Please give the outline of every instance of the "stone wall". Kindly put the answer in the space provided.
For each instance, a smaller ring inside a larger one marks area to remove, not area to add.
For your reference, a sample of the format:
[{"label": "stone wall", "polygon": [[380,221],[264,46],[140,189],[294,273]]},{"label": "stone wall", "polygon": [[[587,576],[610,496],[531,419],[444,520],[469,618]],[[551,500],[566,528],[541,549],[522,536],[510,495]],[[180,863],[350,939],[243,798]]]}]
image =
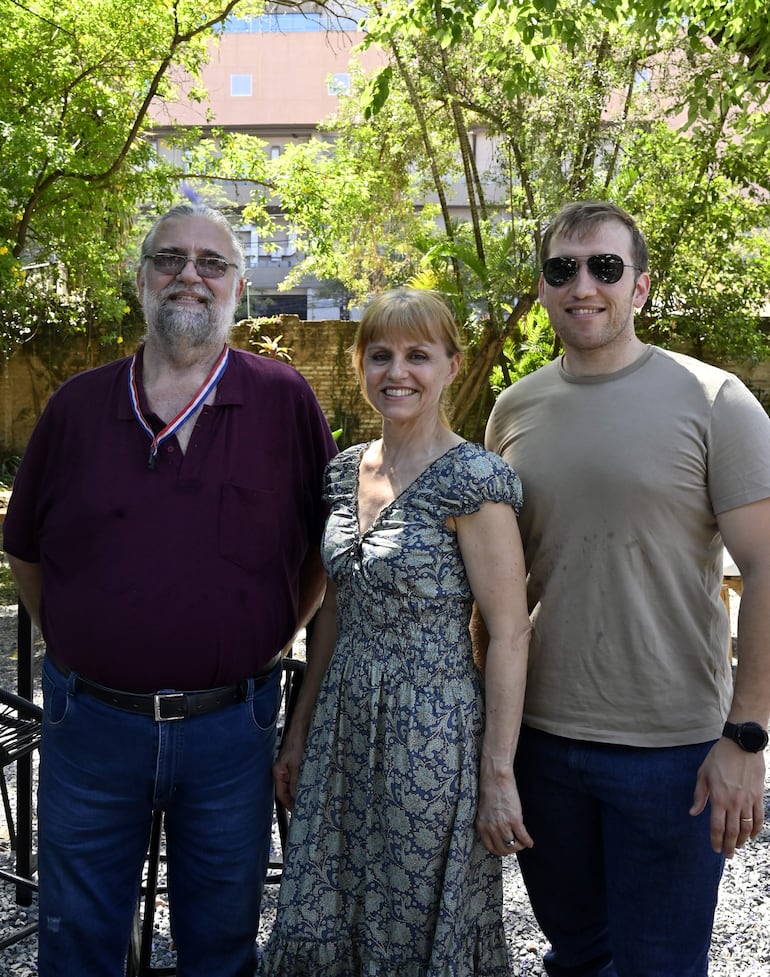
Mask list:
[{"label": "stone wall", "polygon": [[[292,363],[305,377],[313,388],[332,428],[343,428],[343,444],[356,443],[378,435],[381,427],[380,419],[363,398],[351,363],[349,351],[354,339],[357,323],[336,320],[304,321],[293,315],[280,316],[280,324],[270,323],[256,330],[254,338],[258,340],[261,333],[275,339],[281,335],[280,345],[291,349]],[[240,326],[233,333],[233,344],[245,349],[254,348],[249,342],[248,331]]]},{"label": "stone wall", "polygon": [[764,360],[756,363],[748,361],[724,364],[724,368],[736,373],[749,387],[762,403],[766,410],[770,414],[770,360]]},{"label": "stone wall", "polygon": [[[79,371],[105,363],[132,352],[140,340],[138,336],[121,344],[101,345],[98,340],[86,335],[66,336],[41,333],[0,359],[0,459],[22,454],[33,427],[51,393],[66,379]],[[304,322],[295,316],[282,316],[280,323],[268,323],[257,332],[273,339],[282,336],[280,343],[291,351],[292,363],[310,382],[332,429],[343,428],[341,444],[346,445],[377,436],[380,429],[379,418],[361,396],[347,350],[352,344],[356,326],[355,322],[323,321]],[[239,326],[233,331],[232,344],[240,348],[254,350],[247,327]]]},{"label": "stone wall", "polygon": [[[69,336],[43,331],[0,359],[0,462],[8,457],[21,455],[34,425],[51,393],[66,379],[75,373],[107,362],[132,352],[141,339],[141,335],[127,336],[123,344],[103,345],[99,338],[84,334]],[[342,428],[341,446],[376,437],[380,431],[380,419],[361,396],[348,353],[354,338],[356,323],[333,320],[304,322],[295,316],[285,315],[276,323],[267,323],[258,329],[255,338],[262,334],[273,339],[281,336],[280,345],[290,349],[293,365],[304,375],[313,388],[332,429]],[[739,375],[770,411],[770,360],[757,363],[745,362],[719,364]],[[236,347],[255,350],[249,331],[245,326],[236,326],[231,340]]]}]

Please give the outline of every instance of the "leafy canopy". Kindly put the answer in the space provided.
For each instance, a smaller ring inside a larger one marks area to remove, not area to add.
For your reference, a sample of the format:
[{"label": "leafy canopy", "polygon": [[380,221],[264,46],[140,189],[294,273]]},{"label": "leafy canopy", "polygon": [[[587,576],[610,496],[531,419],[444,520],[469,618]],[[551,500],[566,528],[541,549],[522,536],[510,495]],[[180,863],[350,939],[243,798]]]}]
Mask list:
[{"label": "leafy canopy", "polygon": [[[766,354],[757,321],[770,281],[768,242],[768,92],[770,36],[759,0],[593,0],[589,5],[575,0],[374,0],[366,17],[367,44],[383,52],[381,72],[354,75],[352,94],[312,140],[268,161],[261,141],[222,132],[198,145],[199,132],[181,130],[176,138],[189,149],[186,174],[161,161],[152,147],[150,105],[176,96],[174,78],[185,76],[191,98],[205,98],[197,82],[214,29],[229,13],[260,12],[261,2],[210,0],[59,0],[1,1],[4,18],[0,57],[5,83],[0,93],[0,300],[3,334],[22,335],[34,328],[35,316],[62,316],[67,325],[95,307],[119,320],[127,304],[120,276],[139,212],[171,202],[183,175],[198,185],[245,178],[257,188],[244,216],[269,235],[277,217],[307,256],[287,284],[308,273],[334,282],[357,302],[376,289],[410,280],[446,290],[465,326],[469,353],[458,395],[459,422],[472,428],[484,414],[491,369],[502,384],[555,350],[536,308],[537,256],[542,228],[564,200],[590,196],[613,198],[638,216],[650,242],[654,275],[652,295],[638,327],[656,342],[694,346],[706,357]],[[66,281],[66,315],[56,303],[30,303],[30,293],[50,295],[59,277]]]},{"label": "leafy canopy", "polygon": [[0,35],[0,163],[3,178],[0,190],[0,330],[7,339],[35,329],[34,308],[29,315],[29,292],[63,287],[67,297],[60,305],[99,306],[105,314],[120,318],[124,304],[119,281],[121,262],[138,213],[149,203],[162,206],[170,201],[182,175],[159,159],[146,135],[152,100],[175,97],[172,69],[197,77],[213,30],[232,10],[263,6],[235,0],[146,0],[140,6],[131,0],[2,0],[3,29]]}]

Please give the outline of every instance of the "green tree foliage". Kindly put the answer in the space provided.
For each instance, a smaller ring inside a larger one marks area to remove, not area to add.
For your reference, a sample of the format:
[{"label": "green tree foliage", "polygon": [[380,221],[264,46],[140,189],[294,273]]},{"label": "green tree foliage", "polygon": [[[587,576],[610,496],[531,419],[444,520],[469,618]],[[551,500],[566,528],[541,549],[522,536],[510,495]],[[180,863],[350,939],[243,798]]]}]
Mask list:
[{"label": "green tree foliage", "polygon": [[[265,190],[253,205],[254,218],[263,215],[268,193],[276,193],[309,258],[295,269],[291,282],[308,272],[340,281],[358,302],[377,289],[408,280],[449,294],[465,330],[468,349],[465,371],[455,388],[455,422],[471,436],[478,436],[490,404],[489,374],[502,387],[558,351],[537,306],[537,258],[542,230],[563,201],[590,197],[611,198],[637,215],[649,238],[653,273],[653,293],[639,321],[640,332],[652,341],[694,350],[707,359],[766,355],[767,347],[757,319],[770,289],[768,131],[765,114],[757,109],[766,97],[759,54],[738,50],[735,6],[725,14],[722,35],[717,31],[718,10],[709,8],[711,21],[688,19],[681,7],[652,0],[638,10],[602,0],[527,0],[515,4],[472,0],[381,0],[372,4],[366,21],[367,43],[385,53],[384,67],[371,77],[359,76],[336,117],[328,122],[335,141],[314,140],[265,165]],[[211,159],[250,160],[248,144],[240,141],[235,152],[224,143],[211,147]],[[464,199],[467,213],[459,220],[451,203]],[[486,160],[479,148],[491,144],[495,153]]]},{"label": "green tree foliage", "polygon": [[[307,256],[288,284],[307,271],[334,283],[355,303],[384,286],[412,280],[447,292],[465,326],[468,354],[456,396],[456,420],[475,437],[488,409],[490,371],[501,386],[556,351],[536,303],[537,253],[544,224],[564,200],[592,196],[612,198],[637,214],[650,240],[654,275],[651,299],[639,320],[640,331],[655,341],[695,348],[705,358],[766,355],[756,319],[770,284],[767,199],[770,128],[766,111],[770,50],[764,8],[755,0],[645,0],[629,5],[610,0],[374,0],[367,17],[368,42],[384,54],[382,71],[354,77],[353,93],[313,141],[268,161],[260,141],[222,133],[192,152],[196,132],[178,134],[189,150],[187,177],[208,189],[226,180],[247,179],[258,188],[245,216],[267,231],[280,198],[283,215]],[[151,108],[175,97],[174,78],[186,77],[190,98],[205,98],[196,81],[215,27],[229,14],[259,12],[260,0],[23,0],[1,0],[0,62],[5,83],[0,93],[0,332],[19,337],[50,320],[64,328],[110,318],[117,336],[130,292],[122,278],[138,212],[170,202],[183,174],[160,161],[147,138]],[[461,198],[468,203],[462,220],[450,206]],[[496,150],[487,160],[478,152],[489,140]]]},{"label": "green tree foliage", "polygon": [[[650,242],[653,273],[652,295],[638,327],[652,341],[694,349],[707,359],[765,355],[767,347],[757,319],[770,287],[766,116],[755,108],[766,95],[761,78],[733,46],[717,43],[703,24],[686,23],[673,7],[651,7],[639,16],[615,4],[546,1],[511,4],[389,0],[374,6],[367,21],[368,41],[387,52],[387,64],[377,76],[363,80],[333,124],[339,135],[335,147],[324,147],[322,174],[304,196],[299,186],[320,168],[306,159],[292,172],[293,159],[285,160],[280,191],[295,200],[289,209],[334,258],[335,275],[356,293],[398,281],[419,262],[418,282],[440,288],[452,297],[468,338],[467,368],[456,390],[455,422],[475,437],[490,405],[487,378],[497,363],[496,381],[503,384],[557,350],[544,340],[542,318],[535,316],[539,238],[550,216],[566,199],[609,197],[637,214]],[[401,216],[406,195],[434,200],[439,222],[419,227]],[[384,242],[375,265],[360,251],[354,273],[344,265],[363,227],[370,239]],[[348,187],[356,219],[336,221],[340,187]],[[467,200],[467,218],[454,221],[448,204],[454,194]],[[481,162],[476,150],[482,135],[495,143],[495,158]],[[750,88],[754,102],[734,97]],[[401,220],[401,246],[393,224]]]},{"label": "green tree foliage", "polygon": [[[694,120],[699,114],[712,112],[719,106],[729,105],[742,107],[751,102],[765,106],[767,97],[767,85],[770,80],[770,38],[766,5],[759,0],[641,0],[633,9],[639,24],[654,34],[662,22],[684,25],[687,31],[689,48],[692,56],[715,47],[729,56],[729,78],[723,78],[728,84],[717,90],[707,72],[694,71],[689,103],[690,119]],[[770,127],[770,121],[764,112],[764,128]]]},{"label": "green tree foliage", "polygon": [[38,327],[41,303],[63,328],[91,310],[118,324],[127,309],[121,284],[122,260],[138,212],[149,203],[162,206],[171,200],[181,174],[163,164],[144,135],[151,124],[150,110],[153,100],[174,97],[173,70],[184,71],[187,76],[197,77],[212,31],[236,6],[236,0],[143,0],[24,0],[0,0],[3,28],[0,34],[0,173],[0,330],[5,340],[22,337]]},{"label": "green tree foliage", "polygon": [[[325,282],[340,282],[339,290],[357,302],[392,282],[403,282],[419,268],[418,255],[405,253],[404,242],[428,234],[435,224],[436,207],[429,203],[415,210],[415,200],[424,201],[432,186],[411,163],[419,149],[411,129],[411,106],[395,94],[372,122],[361,124],[359,99],[342,98],[339,113],[326,124],[321,122],[318,136],[304,143],[289,144],[277,158],[267,160],[263,141],[244,134],[216,131],[210,139],[201,141],[190,157],[190,183],[195,186],[207,186],[213,178],[256,183],[256,188],[242,216],[269,241],[276,228],[275,212],[280,210],[280,222],[289,226],[305,259],[281,284],[286,290],[310,274]],[[360,72],[353,84],[365,91],[369,81]],[[453,146],[445,149],[444,168],[452,165]]]}]

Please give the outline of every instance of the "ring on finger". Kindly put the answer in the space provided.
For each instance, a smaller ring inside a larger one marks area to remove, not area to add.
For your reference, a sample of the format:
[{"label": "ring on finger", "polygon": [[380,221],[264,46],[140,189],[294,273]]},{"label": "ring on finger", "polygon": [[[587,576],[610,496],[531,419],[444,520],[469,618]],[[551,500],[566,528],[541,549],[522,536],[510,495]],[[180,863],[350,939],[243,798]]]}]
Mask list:
[{"label": "ring on finger", "polygon": [[514,835],[511,839],[505,842],[505,846],[510,848],[515,846],[518,842],[518,840]]}]

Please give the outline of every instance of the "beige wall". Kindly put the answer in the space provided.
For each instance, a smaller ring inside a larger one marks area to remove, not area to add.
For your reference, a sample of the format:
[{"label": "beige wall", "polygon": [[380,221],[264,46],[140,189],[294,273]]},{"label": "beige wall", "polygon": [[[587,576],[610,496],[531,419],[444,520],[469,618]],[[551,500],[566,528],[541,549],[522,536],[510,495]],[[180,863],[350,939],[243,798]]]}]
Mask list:
[{"label": "beige wall", "polygon": [[[188,126],[206,126],[215,121],[216,126],[284,131],[294,126],[314,130],[318,122],[336,113],[340,97],[329,92],[327,81],[333,74],[349,72],[353,48],[365,38],[361,33],[315,31],[294,33],[225,33],[210,45],[210,59],[203,68],[202,83],[209,95],[201,104],[186,97],[192,82],[180,79],[180,99],[169,103],[159,99],[153,103],[151,116],[161,126],[173,123]],[[251,75],[251,95],[231,96],[231,75]],[[383,63],[382,54],[369,50],[356,56],[367,69]]]},{"label": "beige wall", "polygon": [[[51,393],[67,378],[84,369],[96,366],[132,352],[135,345],[104,347],[84,336],[63,337],[41,334],[0,360],[0,457],[22,454],[34,425]],[[258,331],[273,338],[282,335],[281,345],[291,349],[292,363],[306,378],[313,388],[331,427],[343,427],[343,444],[350,444],[376,436],[380,429],[379,418],[361,397],[347,351],[353,340],[356,324],[351,322],[326,321],[306,323],[293,316],[284,316],[279,324],[269,324]],[[253,350],[246,327],[236,327],[231,340],[236,347]]]}]

